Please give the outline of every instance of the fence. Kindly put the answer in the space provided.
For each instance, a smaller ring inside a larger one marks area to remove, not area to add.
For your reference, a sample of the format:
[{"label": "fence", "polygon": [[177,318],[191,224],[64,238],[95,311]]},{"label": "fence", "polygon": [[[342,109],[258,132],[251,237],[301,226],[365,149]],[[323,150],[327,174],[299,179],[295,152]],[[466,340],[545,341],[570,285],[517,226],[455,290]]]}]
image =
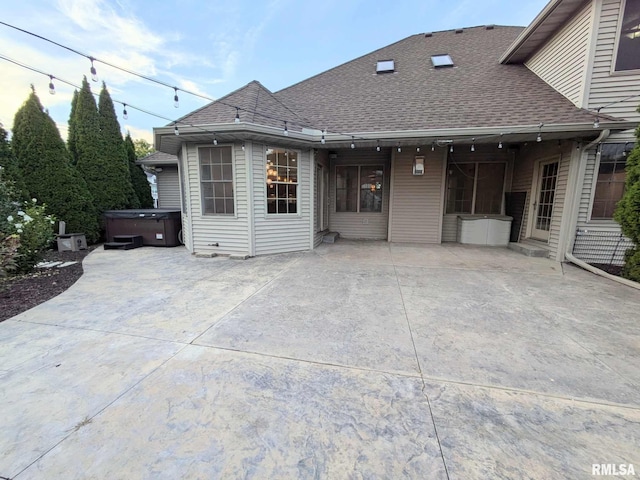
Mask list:
[{"label": "fence", "polygon": [[590,231],[583,229],[578,229],[576,235],[572,253],[577,258],[595,266],[606,265],[620,266],[624,265],[624,256],[627,249],[633,247],[633,243],[621,233],[601,231]]}]

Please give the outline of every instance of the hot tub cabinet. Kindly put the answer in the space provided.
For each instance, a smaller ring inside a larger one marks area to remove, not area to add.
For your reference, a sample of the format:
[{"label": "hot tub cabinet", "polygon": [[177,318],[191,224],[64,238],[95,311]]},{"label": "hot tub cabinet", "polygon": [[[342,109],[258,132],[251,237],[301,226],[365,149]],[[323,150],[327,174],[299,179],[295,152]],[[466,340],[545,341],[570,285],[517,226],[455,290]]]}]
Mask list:
[{"label": "hot tub cabinet", "polygon": [[106,230],[107,242],[113,242],[115,236],[130,235],[140,235],[143,239],[143,245],[148,246],[172,247],[181,245],[181,210],[163,209],[137,209],[135,210],[113,210],[104,212],[106,223]]},{"label": "hot tub cabinet", "polygon": [[458,243],[465,244],[495,246],[507,246],[509,243],[510,232],[512,217],[500,215],[458,215]]}]

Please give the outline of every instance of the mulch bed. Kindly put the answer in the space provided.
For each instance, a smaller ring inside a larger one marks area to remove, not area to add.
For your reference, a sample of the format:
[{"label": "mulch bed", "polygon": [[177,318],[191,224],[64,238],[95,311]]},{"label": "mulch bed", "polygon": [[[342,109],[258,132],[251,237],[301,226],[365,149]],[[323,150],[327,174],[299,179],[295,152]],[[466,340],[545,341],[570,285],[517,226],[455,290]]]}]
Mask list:
[{"label": "mulch bed", "polygon": [[82,260],[97,246],[92,246],[87,250],[76,252],[60,252],[52,250],[46,252],[43,261],[58,261],[62,262],[75,261],[79,263],[63,268],[36,268],[31,273],[4,278],[0,278],[0,321],[3,321],[38,305],[58,295],[66,290],[78,280],[83,273]]}]

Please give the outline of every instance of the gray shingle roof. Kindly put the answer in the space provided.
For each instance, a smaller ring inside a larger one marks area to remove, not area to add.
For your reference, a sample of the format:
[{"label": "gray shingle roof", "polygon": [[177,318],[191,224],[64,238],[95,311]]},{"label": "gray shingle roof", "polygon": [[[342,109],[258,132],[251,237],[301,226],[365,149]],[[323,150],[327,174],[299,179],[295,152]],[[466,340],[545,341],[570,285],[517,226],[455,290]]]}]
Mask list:
[{"label": "gray shingle roof", "polygon": [[[464,29],[463,33],[448,31],[434,33],[430,36],[415,35],[356,59],[275,93],[275,97],[293,105],[300,114],[310,119],[318,128],[336,132],[366,132],[442,128],[456,128],[568,123],[593,122],[593,115],[578,108],[535,75],[523,65],[501,65],[498,59],[523,29],[519,27],[495,26],[492,30],[481,27]],[[456,65],[452,68],[432,68],[430,55],[449,53]],[[375,75],[375,68],[377,60],[395,59],[396,73]]]},{"label": "gray shingle roof", "polygon": [[177,164],[178,160],[177,156],[168,153],[157,151],[138,159],[137,162],[139,164],[151,165],[158,164]]}]

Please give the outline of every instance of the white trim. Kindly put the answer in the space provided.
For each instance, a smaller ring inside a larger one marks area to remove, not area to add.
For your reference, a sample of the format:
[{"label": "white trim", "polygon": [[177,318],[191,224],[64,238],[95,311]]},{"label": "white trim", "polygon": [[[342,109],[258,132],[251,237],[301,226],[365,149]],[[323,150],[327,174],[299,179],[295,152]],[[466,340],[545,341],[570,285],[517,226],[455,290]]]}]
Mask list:
[{"label": "white trim", "polygon": [[618,51],[619,47],[619,43],[621,36],[621,32],[624,18],[624,14],[627,0],[620,0],[620,8],[618,14],[616,35],[614,44],[614,48],[612,56],[612,60],[610,68],[610,75],[614,76],[628,74],[640,74],[640,68],[619,71],[615,70],[615,66],[617,62]]},{"label": "white trim", "polygon": [[586,54],[586,62],[581,87],[580,103],[577,107],[589,109],[589,100],[591,89],[591,83],[595,61],[595,57],[599,34],[601,10],[602,10],[602,0],[593,0],[592,4],[591,13],[592,17],[591,22],[591,28],[589,34],[588,48]]},{"label": "white trim", "polygon": [[[296,213],[268,213],[268,192],[265,174],[264,190],[265,204],[264,216],[265,220],[287,218],[302,217],[301,189],[303,184],[302,179],[301,165],[302,163],[302,150],[286,147],[270,146],[266,144],[263,150],[263,167],[266,167],[267,157],[266,149],[280,150],[285,152],[295,152],[297,156],[297,160],[298,164],[297,169],[297,180],[295,184],[291,182],[289,183],[283,182],[274,184],[274,185],[283,184],[296,185]],[[276,201],[279,199],[276,196]]]},{"label": "white trim", "polygon": [[563,213],[560,219],[560,225],[558,237],[558,247],[556,253],[556,261],[562,261],[564,252],[567,251],[565,247],[573,236],[576,229],[572,227],[574,218],[573,215],[576,190],[581,190],[578,182],[579,174],[581,167],[584,149],[576,149],[574,144],[571,149],[569,157],[569,169],[567,175],[567,181],[563,209]]},{"label": "white trim", "polygon": [[[187,176],[184,178],[185,194],[186,192],[185,198],[187,202],[187,208],[183,214],[188,220],[189,224],[189,231],[187,248],[193,255],[194,251],[194,225],[192,211],[193,211],[190,197],[191,187],[189,175],[188,148],[187,143],[182,143],[181,158],[178,159],[179,169],[179,176],[180,174],[180,168],[184,162],[185,168],[183,173]],[[184,238],[184,232],[183,233],[183,240]],[[182,229],[184,230],[184,224]]]},{"label": "white trim", "polygon": [[[221,218],[238,218],[238,210],[236,190],[235,188],[236,182],[236,164],[237,160],[235,151],[236,145],[235,143],[228,143],[220,144],[216,145],[210,144],[195,144],[197,167],[197,177],[198,193],[200,200],[200,218],[208,218],[212,217]],[[231,147],[232,175],[234,208],[234,214],[204,213],[204,201],[202,193],[202,187],[199,158],[199,148],[221,148],[224,147]],[[246,155],[246,149],[245,151],[245,157]]]},{"label": "white trim", "polygon": [[388,213],[387,236],[387,241],[392,243],[392,229],[393,207],[393,199],[395,176],[395,172],[396,150],[392,148],[391,153],[389,179],[390,181],[389,186],[389,202]]},{"label": "white trim", "polygon": [[[247,224],[248,246],[248,253],[250,257],[254,257],[256,253],[255,222],[254,199],[253,182],[254,184],[253,159],[253,142],[245,142],[245,167],[247,174],[246,182],[247,196]],[[236,196],[234,191],[234,201]]]},{"label": "white trim", "polygon": [[309,149],[309,163],[310,173],[309,177],[310,179],[309,183],[310,189],[310,216],[309,221],[310,225],[309,246],[309,250],[313,250],[315,245],[315,240],[317,223],[314,220],[316,216],[320,214],[316,210],[316,205],[318,201],[320,193],[319,188],[317,192],[315,188],[316,182],[316,170],[318,166],[315,160],[315,149]]},{"label": "white trim", "polygon": [[[534,165],[530,200],[528,216],[528,222],[525,239],[531,239],[545,243],[547,246],[549,243],[549,237],[545,240],[533,237],[533,226],[536,220],[537,214],[536,209],[539,191],[540,169],[543,164],[558,163],[558,175],[559,173],[562,157],[561,153],[556,155],[551,155],[534,161]],[[557,190],[557,177],[554,193],[554,201],[552,209],[552,219],[557,197],[555,193]],[[550,234],[550,229],[548,233]]]},{"label": "white trim", "polygon": [[446,188],[447,173],[448,155],[446,147],[443,152],[442,160],[443,164],[442,169],[441,192],[440,213],[438,217],[438,235],[437,239],[439,244],[443,243],[442,242],[442,233],[444,220],[445,210]]}]

